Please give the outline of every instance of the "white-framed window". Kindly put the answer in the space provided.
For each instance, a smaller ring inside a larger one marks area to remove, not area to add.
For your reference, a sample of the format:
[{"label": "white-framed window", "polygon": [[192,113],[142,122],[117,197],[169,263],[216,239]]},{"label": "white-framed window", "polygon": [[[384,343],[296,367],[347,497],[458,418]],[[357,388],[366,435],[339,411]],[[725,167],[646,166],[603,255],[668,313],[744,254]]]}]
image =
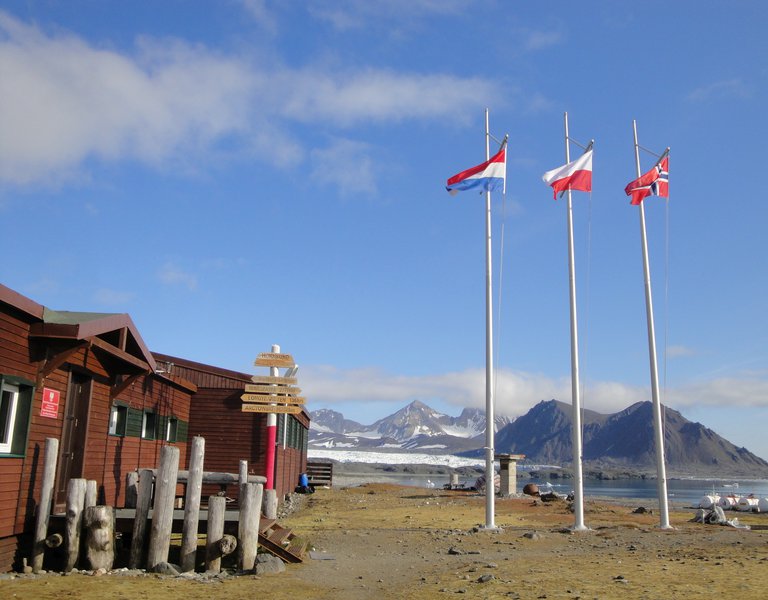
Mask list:
[{"label": "white-framed window", "polygon": [[143,414],[142,423],[142,431],[141,438],[152,440],[156,439],[156,428],[157,418],[155,413],[145,411]]},{"label": "white-framed window", "polygon": [[109,431],[109,435],[121,436],[125,436],[126,434],[128,407],[123,405],[113,405],[110,412]]},{"label": "white-framed window", "polygon": [[169,442],[176,442],[178,438],[178,419],[175,417],[169,417],[167,420],[165,440]]},{"label": "white-framed window", "polygon": [[19,390],[18,386],[12,385],[6,383],[2,385],[0,393],[0,453],[11,453],[13,444],[16,421],[16,416],[19,403]]}]

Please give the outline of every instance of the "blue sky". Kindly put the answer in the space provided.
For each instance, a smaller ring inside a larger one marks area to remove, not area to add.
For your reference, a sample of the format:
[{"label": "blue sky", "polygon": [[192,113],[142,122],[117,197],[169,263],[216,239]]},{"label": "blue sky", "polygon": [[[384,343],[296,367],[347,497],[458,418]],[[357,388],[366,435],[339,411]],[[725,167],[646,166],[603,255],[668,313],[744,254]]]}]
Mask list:
[{"label": "blue sky", "polygon": [[[763,196],[768,78],[768,6],[761,2],[722,1],[538,3],[450,0],[225,1],[103,2],[72,0],[3,0],[0,17],[0,278],[2,283],[53,309],[129,313],[151,350],[255,374],[254,356],[276,344],[295,356],[310,410],[327,406],[368,424],[417,398],[448,414],[485,403],[484,199],[476,193],[448,196],[443,187],[448,176],[485,160],[484,109],[489,108],[493,135],[509,134],[507,195],[493,198],[497,359],[496,411],[513,417],[552,397],[570,403],[570,361],[565,201],[554,201],[540,174],[564,163],[563,112],[568,111],[572,137],[584,143],[595,138],[593,193],[573,195],[584,408],[610,413],[651,397],[638,213],[622,191],[635,174],[631,120],[637,119],[641,146],[657,152],[671,146],[669,202],[650,197],[646,209],[663,402],[768,459],[768,342],[765,240],[768,212]],[[655,164],[652,154],[642,153],[643,171]]]}]

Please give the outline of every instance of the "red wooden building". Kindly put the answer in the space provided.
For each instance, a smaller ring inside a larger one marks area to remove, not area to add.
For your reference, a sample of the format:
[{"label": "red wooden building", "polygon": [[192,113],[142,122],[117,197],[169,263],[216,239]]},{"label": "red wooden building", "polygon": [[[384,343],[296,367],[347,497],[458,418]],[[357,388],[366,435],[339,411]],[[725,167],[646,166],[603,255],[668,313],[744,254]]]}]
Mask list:
[{"label": "red wooden building", "polygon": [[[267,425],[267,414],[241,412],[242,403],[241,398],[247,384],[251,383],[251,375],[228,370],[158,353],[152,353],[160,369],[195,384],[198,390],[193,397],[189,429],[190,436],[201,436],[205,438],[205,469],[211,471],[238,472],[240,459],[248,460],[250,474],[265,476],[267,451],[265,430]],[[277,442],[274,477],[275,488],[279,499],[296,487],[300,473],[306,471],[309,416],[305,410],[296,415],[282,414],[277,416]],[[203,497],[216,489],[203,489]],[[235,496],[238,490],[232,489],[230,494]]]},{"label": "red wooden building", "polygon": [[[240,458],[248,459],[255,473],[259,473],[263,419],[238,412],[234,399],[240,395],[248,376],[168,357],[159,366],[127,314],[86,313],[51,310],[0,284],[0,572],[20,567],[22,557],[30,557],[35,517],[40,496],[44,441],[48,436],[60,440],[54,496],[54,512],[63,509],[68,479],[78,477],[97,481],[99,503],[124,506],[126,475],[133,470],[157,466],[161,446],[171,444],[180,447],[181,468],[186,468],[188,435],[206,436],[206,470],[237,472]],[[304,412],[288,424],[293,445],[279,453],[278,497],[291,490],[306,462],[306,432],[309,417]],[[208,376],[220,378],[213,384]]]}]

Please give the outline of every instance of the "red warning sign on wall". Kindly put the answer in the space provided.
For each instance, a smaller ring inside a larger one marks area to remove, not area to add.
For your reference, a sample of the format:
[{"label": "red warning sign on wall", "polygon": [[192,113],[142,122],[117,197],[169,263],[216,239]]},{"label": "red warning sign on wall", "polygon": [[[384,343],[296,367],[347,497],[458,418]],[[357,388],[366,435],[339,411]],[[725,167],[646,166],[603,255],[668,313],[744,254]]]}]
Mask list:
[{"label": "red warning sign on wall", "polygon": [[40,417],[55,418],[57,419],[60,399],[60,392],[58,391],[47,388],[43,388],[43,393],[42,404],[40,413]]}]

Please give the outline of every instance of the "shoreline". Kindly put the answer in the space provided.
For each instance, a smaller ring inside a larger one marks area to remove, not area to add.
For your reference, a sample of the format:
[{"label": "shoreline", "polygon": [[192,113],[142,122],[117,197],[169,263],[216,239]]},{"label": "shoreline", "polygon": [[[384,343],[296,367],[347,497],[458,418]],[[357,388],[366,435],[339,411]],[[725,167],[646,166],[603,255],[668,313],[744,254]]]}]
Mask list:
[{"label": "shoreline", "polygon": [[[448,477],[456,473],[463,477],[478,477],[485,474],[485,466],[450,466],[437,463],[425,463],[419,462],[409,463],[401,462],[393,463],[353,461],[324,458],[309,458],[310,462],[329,462],[333,464],[334,475],[339,474],[345,476],[363,476],[373,474],[396,476],[414,476],[444,475]],[[656,480],[656,473],[641,469],[607,466],[603,468],[585,467],[583,474],[584,480],[597,481],[646,480]],[[725,487],[734,482],[768,482],[768,477],[745,474],[732,474],[725,476],[696,472],[668,471],[666,480],[679,481],[723,482]],[[551,481],[569,482],[573,479],[569,468],[551,465],[529,468],[525,465],[517,465],[517,479],[540,479]]]}]

